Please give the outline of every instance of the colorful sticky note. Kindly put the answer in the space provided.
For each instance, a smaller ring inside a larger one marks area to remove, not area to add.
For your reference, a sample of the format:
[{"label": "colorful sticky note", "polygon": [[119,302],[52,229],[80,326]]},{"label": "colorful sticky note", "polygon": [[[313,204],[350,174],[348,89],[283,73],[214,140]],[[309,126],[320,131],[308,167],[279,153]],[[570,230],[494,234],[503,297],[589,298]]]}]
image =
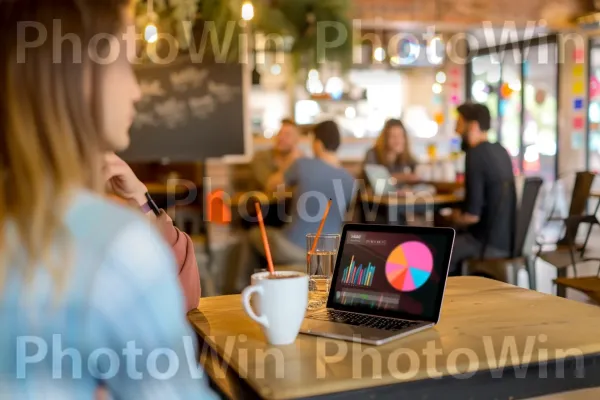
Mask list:
[{"label": "colorful sticky note", "polygon": [[573,106],[574,110],[579,110],[583,108],[583,98],[575,98],[573,102]]},{"label": "colorful sticky note", "polygon": [[456,110],[458,109],[452,109],[451,116],[452,120],[457,120],[459,115],[458,111]]},{"label": "colorful sticky note", "polygon": [[451,103],[455,105],[459,104],[459,100],[460,101],[458,96],[456,95],[452,95],[451,98]]},{"label": "colorful sticky note", "polygon": [[584,86],[583,82],[579,81],[577,81],[573,83],[573,94],[576,95],[582,95],[584,92]]},{"label": "colorful sticky note", "polygon": [[573,66],[573,75],[576,77],[582,77],[584,73],[584,65],[580,64],[577,64]]},{"label": "colorful sticky note", "polygon": [[574,52],[574,58],[576,63],[583,63],[585,58],[585,54],[584,49],[575,49]]},{"label": "colorful sticky note", "polygon": [[584,127],[584,120],[582,116],[575,116],[573,120],[573,128],[576,129],[583,129]]},{"label": "colorful sticky note", "polygon": [[583,149],[584,145],[584,136],[583,132],[578,131],[576,132],[572,132],[571,137],[571,146],[573,150],[578,150]]},{"label": "colorful sticky note", "polygon": [[459,86],[459,82],[455,81],[453,82],[451,82],[451,87],[454,88],[458,88]]},{"label": "colorful sticky note", "polygon": [[435,122],[440,125],[444,122],[444,114],[441,112],[439,112],[435,114],[434,117]]},{"label": "colorful sticky note", "polygon": [[460,69],[455,67],[451,71],[451,75],[458,76],[460,75]]},{"label": "colorful sticky note", "polygon": [[499,115],[503,117],[506,111],[506,101],[504,100],[500,100],[499,105]]}]

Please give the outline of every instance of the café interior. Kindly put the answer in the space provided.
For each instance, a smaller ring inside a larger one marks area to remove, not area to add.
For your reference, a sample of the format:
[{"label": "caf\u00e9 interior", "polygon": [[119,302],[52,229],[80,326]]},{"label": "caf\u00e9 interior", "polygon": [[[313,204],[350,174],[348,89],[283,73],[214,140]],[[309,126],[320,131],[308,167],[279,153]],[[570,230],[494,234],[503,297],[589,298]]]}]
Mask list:
[{"label": "caf\u00e9 interior", "polygon": [[[600,246],[599,242],[600,174],[600,4],[581,0],[480,1],[350,0],[177,0],[138,0],[135,9],[137,26],[143,34],[139,51],[142,61],[133,67],[141,92],[129,134],[130,145],[116,153],[144,188],[151,208],[165,212],[188,251],[179,278],[188,305],[184,320],[199,343],[198,364],[205,374],[206,390],[199,398],[264,399],[326,398],[497,399],[597,399],[600,395]],[[378,346],[296,332],[290,342],[280,346],[269,332],[293,324],[293,307],[330,306],[332,278],[342,266],[336,259],[344,224],[374,227],[365,229],[431,229],[472,201],[473,176],[497,176],[494,152],[475,163],[459,120],[479,128],[481,141],[508,155],[516,209],[508,216],[485,189],[483,208],[496,204],[478,248],[447,275],[439,319],[434,327]],[[325,181],[344,181],[348,175],[354,187],[341,219],[332,218],[336,204],[310,216],[312,231],[295,242],[284,235],[298,220],[302,186],[329,198],[331,191],[318,192]],[[308,278],[308,291],[289,286],[276,297],[255,301],[269,290],[257,275],[289,273]],[[380,157],[379,148],[390,154],[392,130],[400,132],[401,172]],[[365,166],[376,164],[385,178],[402,189],[391,192],[378,190]],[[487,237],[503,235],[511,250],[500,256],[486,254]],[[326,262],[319,250],[333,256],[319,288],[310,261]],[[269,302],[282,304],[280,320],[265,322]],[[176,36],[177,57],[170,57],[164,33]],[[292,180],[299,185],[280,192],[278,185]],[[439,350],[430,365],[429,345]],[[148,399],[162,396],[142,391]],[[511,229],[498,228],[507,219]]]}]

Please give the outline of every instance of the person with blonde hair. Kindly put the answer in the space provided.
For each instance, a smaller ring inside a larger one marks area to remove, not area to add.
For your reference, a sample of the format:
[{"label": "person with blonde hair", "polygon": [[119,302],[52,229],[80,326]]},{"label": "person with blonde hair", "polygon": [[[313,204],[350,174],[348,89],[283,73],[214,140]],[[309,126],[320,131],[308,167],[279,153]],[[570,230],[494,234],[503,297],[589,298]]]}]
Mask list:
[{"label": "person with blonde hair", "polygon": [[374,147],[368,150],[365,156],[364,164],[376,164],[384,166],[388,169],[391,175],[396,179],[398,183],[408,183],[417,181],[418,179],[414,173],[415,168],[417,163],[410,150],[409,138],[406,130],[402,122],[397,119],[389,119],[385,124],[380,135],[377,139]]},{"label": "person with blonde hair", "polygon": [[0,398],[49,398],[72,399],[93,398],[103,387],[113,399],[186,398],[208,399],[215,396],[195,364],[197,343],[184,317],[184,298],[178,281],[175,257],[155,226],[142,215],[106,198],[104,169],[106,152],[124,150],[129,144],[128,131],[135,115],[135,103],[142,97],[128,56],[128,43],[136,43],[129,0],[0,0],[0,189],[0,355]]}]

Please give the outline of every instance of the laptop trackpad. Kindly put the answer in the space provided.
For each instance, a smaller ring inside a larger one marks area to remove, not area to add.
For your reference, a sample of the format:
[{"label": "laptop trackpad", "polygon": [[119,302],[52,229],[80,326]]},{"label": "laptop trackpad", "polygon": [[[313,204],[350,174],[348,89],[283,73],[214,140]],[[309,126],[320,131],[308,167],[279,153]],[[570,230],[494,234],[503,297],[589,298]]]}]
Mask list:
[{"label": "laptop trackpad", "polygon": [[351,337],[356,336],[356,338],[371,339],[378,339],[382,337],[390,336],[394,334],[393,332],[389,332],[389,334],[385,331],[368,327],[358,326],[328,321],[315,320],[306,318],[303,322],[301,329],[302,333],[331,335],[333,337]]}]

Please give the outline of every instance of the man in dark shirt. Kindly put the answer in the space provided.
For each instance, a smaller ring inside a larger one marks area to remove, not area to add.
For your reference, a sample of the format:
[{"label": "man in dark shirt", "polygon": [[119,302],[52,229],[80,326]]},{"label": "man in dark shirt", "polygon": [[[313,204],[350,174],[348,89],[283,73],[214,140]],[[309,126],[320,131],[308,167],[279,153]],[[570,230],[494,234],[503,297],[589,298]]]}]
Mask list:
[{"label": "man in dark shirt", "polygon": [[505,148],[497,143],[491,143],[486,140],[491,121],[489,110],[485,105],[467,103],[458,107],[458,118],[456,130],[462,139],[462,147],[466,154],[465,167],[465,200],[463,209],[452,214],[450,223],[459,229],[455,241],[450,268],[451,274],[460,274],[461,265],[466,259],[479,258],[484,247],[486,257],[505,257],[511,254],[514,230],[516,201],[515,180],[511,158]]}]

